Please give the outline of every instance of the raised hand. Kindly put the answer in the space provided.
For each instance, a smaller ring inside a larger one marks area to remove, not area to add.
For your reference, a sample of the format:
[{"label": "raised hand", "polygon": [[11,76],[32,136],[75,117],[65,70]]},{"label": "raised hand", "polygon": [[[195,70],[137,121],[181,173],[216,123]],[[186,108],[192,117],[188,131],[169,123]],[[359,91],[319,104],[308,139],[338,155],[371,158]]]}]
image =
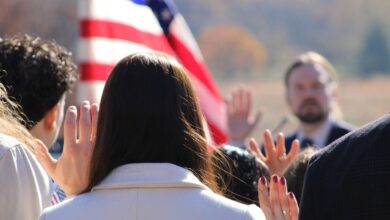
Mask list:
[{"label": "raised hand", "polygon": [[298,204],[295,197],[293,193],[287,191],[287,184],[285,178],[274,175],[271,177],[268,191],[268,184],[266,178],[262,177],[259,179],[258,186],[259,204],[267,220],[298,220],[298,216],[299,212]]},{"label": "raised hand", "polygon": [[[62,156],[57,160],[52,158],[43,142],[37,139],[36,142],[35,155],[51,178],[60,186],[68,196],[79,194],[85,189],[88,183],[89,167],[95,139],[98,113],[98,105],[95,103],[91,105],[88,101],[84,101],[80,107],[80,117],[77,125],[77,109],[74,105],[69,107],[66,113],[64,123],[64,146]],[[77,127],[80,134],[77,137]]]},{"label": "raised hand", "polygon": [[259,159],[263,161],[268,167],[270,174],[281,175],[284,171],[290,164],[296,156],[299,150],[299,140],[294,140],[292,144],[290,152],[286,155],[285,141],[283,133],[278,133],[276,140],[276,146],[274,143],[271,132],[267,129],[263,134],[263,139],[266,156],[261,152],[255,139],[251,138],[249,142],[250,149],[255,156]]},{"label": "raised hand", "polygon": [[230,98],[226,100],[227,108],[228,135],[231,141],[244,142],[245,140],[251,133],[258,123],[262,112],[259,111],[254,114],[252,112],[252,93],[249,89],[242,87],[238,88],[233,90]]}]

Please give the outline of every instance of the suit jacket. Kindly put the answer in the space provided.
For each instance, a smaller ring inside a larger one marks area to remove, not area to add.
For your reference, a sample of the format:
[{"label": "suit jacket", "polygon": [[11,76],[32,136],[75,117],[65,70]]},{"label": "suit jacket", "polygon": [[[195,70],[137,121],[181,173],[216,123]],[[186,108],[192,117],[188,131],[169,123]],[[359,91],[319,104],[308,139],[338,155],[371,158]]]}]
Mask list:
[{"label": "suit jacket", "polygon": [[[346,123],[345,122],[335,121],[336,122],[332,122],[332,126],[329,134],[326,140],[326,144],[324,145],[328,145],[339,138],[353,130],[354,128],[353,126]],[[297,132],[295,132],[289,135],[286,135],[285,140],[286,153],[287,152],[289,152],[291,147],[292,142],[297,138]],[[302,149],[305,147],[301,148]]]},{"label": "suit jacket", "polygon": [[337,140],[327,147],[323,149],[311,159],[308,170],[306,174],[302,199],[301,204],[300,220],[337,220],[390,219],[390,115],[387,115]]},{"label": "suit jacket", "polygon": [[214,193],[197,179],[190,171],[172,164],[160,163],[141,163],[137,164],[129,164],[121,166],[112,171],[101,183],[93,188],[92,192],[84,194],[68,199],[57,205],[46,209],[41,216],[40,220],[109,220],[129,219],[148,220],[153,220],[158,219],[165,220],[180,220],[184,219],[193,220],[233,220],[237,219],[250,220],[263,220],[265,218],[260,208],[254,205],[245,205],[228,199]]}]

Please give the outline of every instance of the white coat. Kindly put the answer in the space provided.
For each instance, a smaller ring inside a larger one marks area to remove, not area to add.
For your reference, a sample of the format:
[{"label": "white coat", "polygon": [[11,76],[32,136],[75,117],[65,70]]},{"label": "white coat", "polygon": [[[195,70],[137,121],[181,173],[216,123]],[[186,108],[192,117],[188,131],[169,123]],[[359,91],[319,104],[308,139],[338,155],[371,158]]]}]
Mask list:
[{"label": "white coat", "polygon": [[110,220],[180,220],[184,219],[189,220],[263,220],[265,218],[260,208],[254,205],[245,205],[228,199],[214,193],[197,179],[190,171],[172,164],[162,163],[142,163],[138,164],[130,164],[124,165],[115,169],[98,185],[94,187],[90,193],[86,193],[66,200],[58,205],[45,209],[41,216],[40,220],[101,220],[105,219]]}]

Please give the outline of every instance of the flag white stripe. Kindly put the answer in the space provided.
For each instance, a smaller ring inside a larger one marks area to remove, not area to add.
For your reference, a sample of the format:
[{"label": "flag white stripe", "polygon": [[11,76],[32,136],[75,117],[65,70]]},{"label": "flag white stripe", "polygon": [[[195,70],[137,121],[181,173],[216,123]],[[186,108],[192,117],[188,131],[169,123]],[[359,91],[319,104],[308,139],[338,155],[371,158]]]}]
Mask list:
[{"label": "flag white stripe", "polygon": [[92,81],[88,80],[90,81],[81,81],[77,82],[76,91],[77,96],[76,97],[76,103],[82,103],[82,101],[87,100],[91,102],[100,102],[101,96],[104,88],[105,82],[106,81]]},{"label": "flag white stripe", "polygon": [[103,38],[93,37],[95,38],[80,38],[78,45],[78,58],[80,63],[87,62],[93,62],[112,65],[117,63],[120,60],[126,56],[132,53],[139,52],[149,52],[154,51],[148,47],[143,44],[139,44],[129,41],[115,39]]},{"label": "flag white stripe", "polygon": [[147,32],[154,34],[162,34],[163,32],[161,27],[157,19],[150,8],[146,6],[136,4],[128,0],[79,0],[79,19],[95,19],[114,22],[124,24],[133,27],[142,31]]}]

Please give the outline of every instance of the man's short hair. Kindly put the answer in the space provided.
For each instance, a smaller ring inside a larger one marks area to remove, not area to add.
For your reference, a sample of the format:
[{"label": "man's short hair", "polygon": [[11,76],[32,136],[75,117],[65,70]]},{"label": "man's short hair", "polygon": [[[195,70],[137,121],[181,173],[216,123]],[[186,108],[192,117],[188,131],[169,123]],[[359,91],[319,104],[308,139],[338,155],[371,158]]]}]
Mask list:
[{"label": "man's short hair", "polygon": [[26,121],[21,122],[30,130],[36,123],[40,121],[49,110],[58,103],[66,91],[70,89],[77,79],[76,66],[71,58],[71,54],[63,47],[52,41],[44,40],[38,37],[27,35],[14,35],[16,36],[0,39],[0,81],[5,87],[9,96],[21,106]]}]

